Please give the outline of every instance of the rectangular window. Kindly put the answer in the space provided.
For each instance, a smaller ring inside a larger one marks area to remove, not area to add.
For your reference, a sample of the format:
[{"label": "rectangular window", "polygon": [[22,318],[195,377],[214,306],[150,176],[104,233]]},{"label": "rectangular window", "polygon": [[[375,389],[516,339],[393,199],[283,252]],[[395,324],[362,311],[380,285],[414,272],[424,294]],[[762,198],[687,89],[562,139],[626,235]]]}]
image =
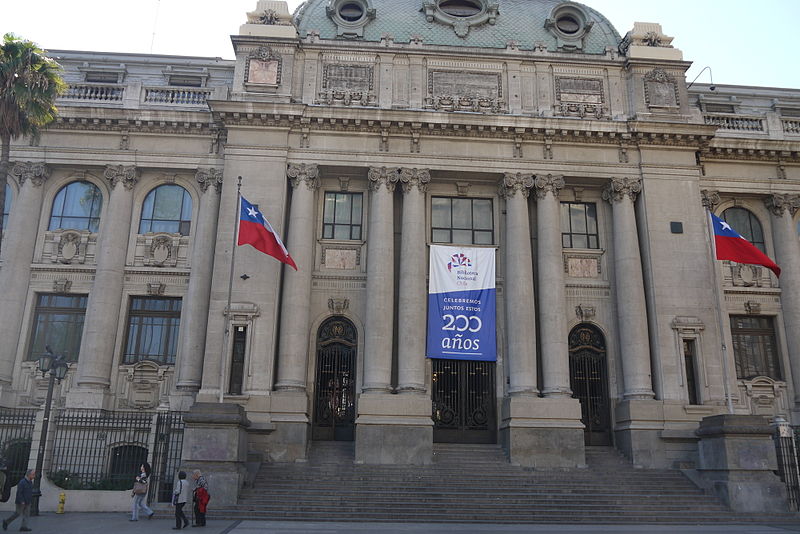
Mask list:
[{"label": "rectangular window", "polygon": [[432,197],[431,212],[432,242],[439,243],[490,245],[494,244],[493,233],[493,207],[491,199],[478,199],[439,197]]},{"label": "rectangular window", "polygon": [[760,316],[731,316],[730,319],[737,378],[742,379],[749,379],[758,376],[766,376],[776,380],[782,379],[772,318]]},{"label": "rectangular window", "polygon": [[599,246],[596,205],[591,203],[561,202],[561,218],[562,244],[564,248],[597,249]]},{"label": "rectangular window", "polygon": [[128,319],[128,330],[123,363],[131,364],[146,360],[152,361],[162,365],[174,365],[177,348],[182,302],[181,298],[149,297],[131,297]]},{"label": "rectangular window", "polygon": [[323,239],[350,240],[362,240],[362,193],[345,193],[325,192],[323,219]]},{"label": "rectangular window", "polygon": [[691,339],[683,339],[683,349],[687,391],[690,405],[700,405],[697,387],[696,370],[696,359],[695,340]]},{"label": "rectangular window", "polygon": [[241,395],[243,390],[244,369],[247,337],[247,327],[242,325],[233,326],[233,342],[228,393],[232,395]]},{"label": "rectangular window", "polygon": [[87,295],[38,294],[32,330],[28,360],[36,360],[45,354],[45,348],[48,344],[56,354],[63,354],[67,361],[74,362],[78,359],[87,301]]}]

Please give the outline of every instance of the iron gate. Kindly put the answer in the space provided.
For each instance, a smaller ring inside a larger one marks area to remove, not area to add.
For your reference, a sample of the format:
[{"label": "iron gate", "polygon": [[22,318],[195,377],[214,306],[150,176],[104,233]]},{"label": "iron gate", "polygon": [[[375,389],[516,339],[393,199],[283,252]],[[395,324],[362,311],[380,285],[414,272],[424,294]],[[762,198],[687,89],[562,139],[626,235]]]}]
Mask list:
[{"label": "iron gate", "polygon": [[353,323],[342,317],[332,317],[324,322],[319,329],[317,344],[317,364],[316,368],[314,416],[312,431],[312,439],[319,440],[353,441],[355,432],[355,390],[357,333]]},{"label": "iron gate", "polygon": [[579,399],[581,408],[581,419],[584,426],[585,445],[611,445],[610,416],[605,341],[601,332],[593,325],[583,324],[574,327],[569,336],[569,345],[570,385],[573,392],[573,397]]},{"label": "iron gate", "polygon": [[798,459],[798,449],[797,445],[800,438],[800,427],[792,428],[783,417],[779,416],[775,418],[775,430],[774,439],[776,447],[776,452],[779,478],[785,483],[790,509],[796,511],[800,510],[800,459]]},{"label": "iron gate", "polygon": [[156,417],[155,440],[152,461],[153,472],[151,477],[149,501],[154,502],[171,502],[174,484],[181,460],[184,430],[183,412],[160,412]]},{"label": "iron gate", "polygon": [[434,359],[432,379],[432,417],[434,421],[434,441],[454,443],[496,443],[495,376],[495,362]]}]

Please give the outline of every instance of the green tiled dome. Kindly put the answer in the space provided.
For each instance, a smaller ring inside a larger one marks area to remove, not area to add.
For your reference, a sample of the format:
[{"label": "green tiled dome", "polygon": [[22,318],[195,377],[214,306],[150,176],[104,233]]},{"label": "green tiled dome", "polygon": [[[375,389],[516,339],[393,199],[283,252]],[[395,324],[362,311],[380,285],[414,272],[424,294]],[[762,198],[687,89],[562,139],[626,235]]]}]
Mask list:
[{"label": "green tiled dome", "polygon": [[[484,23],[478,26],[471,26],[466,36],[460,37],[451,25],[435,21],[427,22],[424,7],[424,0],[369,0],[369,6],[375,10],[374,17],[363,25],[363,35],[353,39],[378,43],[384,35],[391,35],[396,43],[407,43],[415,36],[420,36],[426,45],[436,45],[485,48],[505,48],[510,41],[514,41],[521,50],[532,50],[538,42],[551,51],[559,50],[558,37],[545,26],[545,22],[551,15],[555,7],[562,5],[579,6],[593,25],[583,40],[582,53],[591,54],[603,54],[608,46],[616,48],[622,38],[610,22],[598,12],[584,5],[560,0],[483,0],[485,4],[496,4],[500,7],[494,24]],[[312,31],[318,32],[321,39],[344,39],[337,30],[337,25],[328,14],[327,9],[332,4],[332,0],[308,0],[298,8],[295,14],[295,21],[301,36],[305,36]]]}]

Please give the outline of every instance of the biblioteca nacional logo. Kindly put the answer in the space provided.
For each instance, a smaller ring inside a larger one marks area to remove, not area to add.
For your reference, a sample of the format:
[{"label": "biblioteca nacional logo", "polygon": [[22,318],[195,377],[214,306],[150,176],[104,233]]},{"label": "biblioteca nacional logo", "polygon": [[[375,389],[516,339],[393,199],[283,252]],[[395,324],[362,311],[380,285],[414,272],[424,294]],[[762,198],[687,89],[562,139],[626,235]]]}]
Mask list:
[{"label": "biblioteca nacional logo", "polygon": [[452,254],[449,262],[447,264],[447,268],[450,273],[456,275],[456,279],[458,282],[477,281],[478,270],[471,270],[473,263],[469,257],[462,253]]}]

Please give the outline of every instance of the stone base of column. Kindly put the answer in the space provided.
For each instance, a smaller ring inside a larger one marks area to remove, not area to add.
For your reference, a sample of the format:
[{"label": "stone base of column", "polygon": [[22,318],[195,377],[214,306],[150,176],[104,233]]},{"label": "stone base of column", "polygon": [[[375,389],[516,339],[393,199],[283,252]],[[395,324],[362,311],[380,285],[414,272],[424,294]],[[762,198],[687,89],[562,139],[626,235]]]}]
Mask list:
[{"label": "stone base of column", "polygon": [[718,415],[704,418],[701,422],[697,434],[700,438],[698,449],[698,474],[708,489],[720,497],[733,511],[743,513],[786,513],[789,509],[785,485],[774,472],[777,468],[776,453],[772,435],[774,431],[766,417],[745,415]]},{"label": "stone base of column", "polygon": [[407,394],[402,395],[382,394],[361,394],[358,403],[358,416],[356,422],[355,462],[362,464],[425,465],[432,463],[433,423],[431,416],[431,400],[427,394]]},{"label": "stone base of column", "polygon": [[308,444],[310,439],[310,420],[308,412],[308,397],[306,392],[297,390],[281,390],[272,393],[270,409],[271,422],[275,425],[275,430],[267,440],[269,456],[272,462],[288,462],[303,461],[307,459]]},{"label": "stone base of column", "polygon": [[662,401],[647,399],[638,400],[624,400],[618,403],[615,409],[615,419],[616,423],[614,428],[616,448],[631,460],[634,467],[656,469],[672,468],[671,461],[666,457],[664,443],[661,438],[661,434],[664,428],[664,405]]},{"label": "stone base of column", "polygon": [[181,469],[189,474],[195,469],[200,469],[202,473],[209,481],[213,502],[218,506],[231,506],[237,504],[239,491],[243,486],[247,476],[246,466],[248,445],[247,428],[250,424],[242,407],[236,404],[204,403],[196,403],[184,417],[185,425]]},{"label": "stone base of column", "polygon": [[511,396],[503,399],[500,429],[500,440],[512,464],[526,467],[551,468],[585,467],[584,434],[579,400],[570,398],[542,398],[534,396]]},{"label": "stone base of column", "polygon": [[169,396],[169,409],[172,411],[177,411],[186,412],[190,410],[191,406],[195,403],[196,391],[180,390],[175,390]]},{"label": "stone base of column", "polygon": [[76,388],[69,391],[66,396],[66,407],[71,408],[80,408],[95,409],[114,410],[114,397],[110,394],[108,389],[80,388]]},{"label": "stone base of column", "polygon": [[0,382],[0,407],[5,407],[12,408],[17,406],[17,393],[13,389],[11,383],[4,382]]}]

